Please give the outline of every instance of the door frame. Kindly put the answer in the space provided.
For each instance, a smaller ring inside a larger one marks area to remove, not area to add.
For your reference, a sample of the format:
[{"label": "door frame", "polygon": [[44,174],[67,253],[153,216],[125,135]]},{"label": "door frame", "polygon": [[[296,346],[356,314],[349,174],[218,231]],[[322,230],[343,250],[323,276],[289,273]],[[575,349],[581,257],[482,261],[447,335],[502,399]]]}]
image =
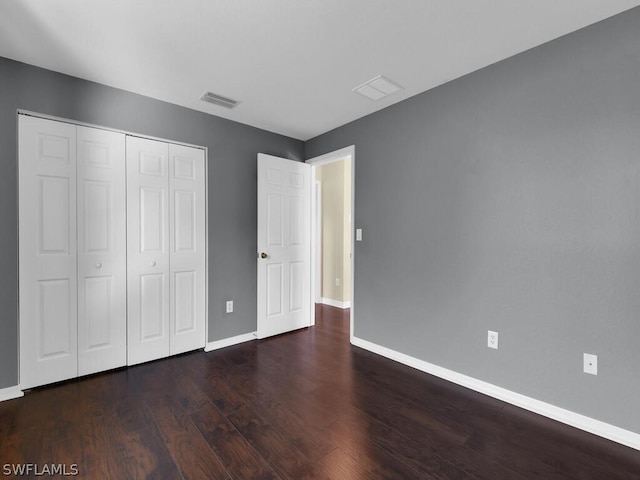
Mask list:
[{"label": "door frame", "polygon": [[[312,184],[313,186],[313,191],[311,203],[312,213],[311,220],[312,224],[311,241],[311,245],[312,255],[315,255],[312,264],[317,266],[322,260],[322,245],[320,236],[323,229],[322,225],[322,181],[315,179]],[[312,284],[313,303],[319,303],[322,299],[321,291],[322,277],[322,269],[316,267],[314,277],[315,285]],[[311,172],[313,177],[315,172]]]},{"label": "door frame", "polygon": [[[355,300],[354,296],[355,286],[355,237],[354,233],[355,219],[355,144],[347,147],[306,160],[306,163],[311,164],[311,179],[312,185],[315,185],[316,179],[316,171],[315,167],[331,163],[342,160],[349,159],[351,167],[351,191],[350,232],[349,230],[351,248],[350,269],[350,274],[351,278],[350,285],[350,342],[353,342],[354,332],[355,310]],[[316,195],[311,195],[311,210],[312,214],[311,223],[312,230],[311,235],[312,240],[311,245],[312,250],[311,255],[311,284],[312,298],[315,299],[316,286],[319,267],[318,263],[317,226],[317,214]],[[315,325],[315,302],[311,306],[311,326]]]}]

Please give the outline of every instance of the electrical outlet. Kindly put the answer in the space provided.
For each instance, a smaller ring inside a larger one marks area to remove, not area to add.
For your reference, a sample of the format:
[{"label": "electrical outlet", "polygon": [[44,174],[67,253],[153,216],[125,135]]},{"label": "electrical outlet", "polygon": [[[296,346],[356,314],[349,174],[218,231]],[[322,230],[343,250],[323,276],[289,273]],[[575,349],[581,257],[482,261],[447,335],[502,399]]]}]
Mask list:
[{"label": "electrical outlet", "polygon": [[340,278],[336,278],[335,281],[335,286],[338,287],[340,286]]},{"label": "electrical outlet", "polygon": [[583,371],[588,374],[597,375],[598,373],[598,359],[597,355],[592,354],[584,353],[583,358]]},{"label": "electrical outlet", "polygon": [[488,348],[498,349],[498,341],[499,337],[498,336],[498,332],[492,331],[488,331],[487,344]]},{"label": "electrical outlet", "polygon": [[233,301],[231,300],[226,302],[226,313],[232,313],[234,308]]}]

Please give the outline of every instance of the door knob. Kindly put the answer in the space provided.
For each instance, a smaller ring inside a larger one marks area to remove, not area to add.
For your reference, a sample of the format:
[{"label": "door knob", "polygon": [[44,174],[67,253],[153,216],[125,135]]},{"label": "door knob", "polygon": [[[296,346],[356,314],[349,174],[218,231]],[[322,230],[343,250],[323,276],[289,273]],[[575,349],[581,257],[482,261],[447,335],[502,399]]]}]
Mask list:
[{"label": "door knob", "polygon": [[266,259],[268,256],[268,254],[264,252],[263,251],[260,255],[260,256],[262,259]]},{"label": "door knob", "polygon": [[151,264],[152,267],[155,267],[157,265],[156,261],[152,261]]},{"label": "door knob", "polygon": [[102,263],[96,263],[95,266],[96,268],[100,269],[102,267]]}]

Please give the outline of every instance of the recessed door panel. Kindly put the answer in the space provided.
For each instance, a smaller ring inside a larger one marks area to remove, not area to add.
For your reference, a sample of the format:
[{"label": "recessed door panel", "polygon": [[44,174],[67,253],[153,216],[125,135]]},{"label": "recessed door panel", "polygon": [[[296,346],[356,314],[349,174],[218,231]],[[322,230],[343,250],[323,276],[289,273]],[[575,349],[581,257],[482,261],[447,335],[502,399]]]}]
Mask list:
[{"label": "recessed door panel", "polygon": [[19,115],[19,251],[20,379],[21,387],[25,389],[77,376],[77,263],[76,198],[76,127],[69,124]]},{"label": "recessed door panel", "polygon": [[175,329],[174,333],[178,335],[194,331],[197,327],[196,322],[196,297],[197,299],[196,284],[197,276],[196,272],[175,272],[174,277],[175,299],[173,307],[175,311]]},{"label": "recessed door panel", "polygon": [[114,201],[111,184],[108,182],[103,182],[84,180],[84,187],[85,191],[84,200],[84,215],[82,220],[84,221],[85,248],[87,253],[102,253],[110,251],[110,245],[112,238],[113,218],[112,205]]},{"label": "recessed door panel", "polygon": [[287,172],[284,172],[280,166],[267,166],[265,170],[265,181],[269,186],[271,191],[283,191],[283,175]]},{"label": "recessed door panel", "polygon": [[173,155],[174,169],[174,179],[181,180],[189,180],[191,181],[196,180],[196,172],[198,169],[198,158],[194,158],[187,156]]},{"label": "recessed door panel", "polygon": [[306,284],[304,276],[306,272],[304,262],[291,262],[289,266],[290,289],[289,290],[289,312],[296,312],[301,311],[304,306],[304,292],[303,290]]},{"label": "recessed door panel", "polygon": [[[57,163],[61,165],[70,165],[75,155],[70,151],[72,138],[62,134],[46,134],[41,128],[37,133],[37,139],[39,146],[39,160],[48,163]],[[40,124],[44,125],[49,120],[42,120]],[[72,125],[65,124],[66,127],[74,128]],[[34,119],[36,122],[42,119]],[[42,128],[48,128],[46,125]]]},{"label": "recessed door panel", "polygon": [[37,298],[38,310],[38,328],[37,332],[39,360],[45,360],[57,357],[75,355],[75,350],[71,344],[72,339],[70,333],[72,326],[72,309],[71,302],[75,300],[75,295],[71,290],[72,282],[68,279],[55,279],[38,281],[38,294]]},{"label": "recessed door panel", "polygon": [[304,172],[290,172],[289,180],[290,182],[290,186],[291,190],[299,190],[304,191],[305,187],[305,177]]},{"label": "recessed door panel", "polygon": [[38,209],[39,223],[40,254],[45,255],[49,254],[61,255],[59,254],[69,255],[72,242],[70,236],[75,232],[70,223],[75,223],[75,218],[71,219],[70,207],[71,203],[70,194],[75,193],[70,183],[70,178],[47,176],[39,176],[39,204]]},{"label": "recessed door panel", "polygon": [[196,223],[196,192],[176,190],[173,195],[174,201],[174,219],[173,230],[175,246],[175,251],[183,253],[196,251],[197,224]]},{"label": "recessed door panel", "polygon": [[86,327],[86,351],[92,351],[98,349],[105,349],[112,345],[112,341],[111,334],[113,314],[112,309],[114,304],[113,293],[114,282],[112,276],[106,276],[102,277],[86,277],[84,280],[84,288],[85,302],[82,314]]},{"label": "recessed door panel", "polygon": [[[98,141],[87,140],[84,140],[78,154],[83,156],[85,163],[88,167],[103,168],[117,168],[118,159],[114,157],[110,143],[105,143]],[[98,129],[90,129],[92,132]],[[98,130],[101,135],[103,131]],[[114,134],[120,136],[122,135],[116,134]]]},{"label": "recessed door panel", "polygon": [[[139,172],[142,175],[164,177],[164,173],[166,168],[166,154],[163,152],[142,150],[138,152]],[[140,139],[144,142],[147,140]],[[152,145],[150,149],[154,149]]]},{"label": "recessed door panel", "polygon": [[291,196],[290,201],[289,230],[289,245],[294,246],[301,246],[305,240],[308,240],[308,235],[306,231],[307,225],[306,221],[309,213],[304,210],[309,207],[305,197]]},{"label": "recessed door panel", "polygon": [[283,313],[283,265],[281,264],[272,263],[266,266],[267,288],[266,317],[268,318],[280,315]]},{"label": "recessed door panel", "polygon": [[146,274],[140,276],[140,338],[142,342],[152,341],[165,336],[165,326],[162,320],[165,315],[164,287],[165,277],[161,272],[160,274]]},{"label": "recessed door panel", "polygon": [[282,247],[283,243],[284,211],[283,212],[284,202],[283,194],[274,193],[267,196],[266,203],[266,229],[267,247]]},{"label": "recessed door panel", "polygon": [[163,253],[164,249],[165,235],[166,214],[165,210],[166,196],[166,187],[140,187],[139,193],[140,217],[140,253]]}]

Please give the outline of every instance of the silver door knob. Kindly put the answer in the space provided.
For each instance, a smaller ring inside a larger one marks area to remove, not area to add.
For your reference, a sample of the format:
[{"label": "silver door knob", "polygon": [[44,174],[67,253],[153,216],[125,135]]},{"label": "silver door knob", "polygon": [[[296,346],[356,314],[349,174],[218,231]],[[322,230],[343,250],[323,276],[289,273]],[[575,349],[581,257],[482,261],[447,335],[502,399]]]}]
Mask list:
[{"label": "silver door knob", "polygon": [[264,259],[268,258],[268,254],[264,252],[263,251],[260,255],[261,258]]},{"label": "silver door knob", "polygon": [[156,261],[152,261],[151,264],[152,267],[155,267],[157,265]]},{"label": "silver door knob", "polygon": [[100,269],[102,267],[102,263],[96,263],[95,266],[96,268]]}]

